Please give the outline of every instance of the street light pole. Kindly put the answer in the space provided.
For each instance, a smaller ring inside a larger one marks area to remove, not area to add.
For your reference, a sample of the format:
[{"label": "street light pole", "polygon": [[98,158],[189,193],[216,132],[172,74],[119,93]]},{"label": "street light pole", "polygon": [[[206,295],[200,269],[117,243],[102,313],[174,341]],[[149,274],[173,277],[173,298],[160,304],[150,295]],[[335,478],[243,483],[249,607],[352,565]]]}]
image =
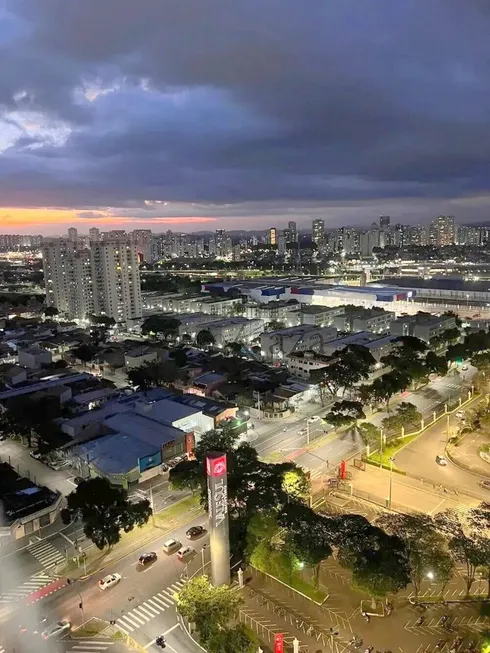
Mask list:
[{"label": "street light pole", "polygon": [[380,429],[380,468],[382,468],[382,464],[383,448],[383,429]]},{"label": "street light pole", "polygon": [[389,488],[389,508],[391,511],[392,499],[392,480],[393,464],[394,460],[393,457],[389,458],[390,463],[390,467]]}]

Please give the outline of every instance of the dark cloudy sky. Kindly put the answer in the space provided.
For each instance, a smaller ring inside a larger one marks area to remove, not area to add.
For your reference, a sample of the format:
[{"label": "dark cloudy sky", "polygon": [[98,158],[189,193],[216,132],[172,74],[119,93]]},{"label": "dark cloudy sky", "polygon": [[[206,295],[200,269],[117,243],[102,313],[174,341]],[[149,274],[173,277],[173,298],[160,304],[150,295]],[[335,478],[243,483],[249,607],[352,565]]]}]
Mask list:
[{"label": "dark cloudy sky", "polygon": [[73,222],[82,232],[93,226],[152,227],[155,231],[282,226],[291,218],[306,227],[314,217],[324,217],[328,226],[369,223],[381,213],[406,222],[426,221],[439,213],[453,213],[460,222],[490,218],[490,1],[480,0],[2,0],[0,14],[0,230],[59,232]]}]

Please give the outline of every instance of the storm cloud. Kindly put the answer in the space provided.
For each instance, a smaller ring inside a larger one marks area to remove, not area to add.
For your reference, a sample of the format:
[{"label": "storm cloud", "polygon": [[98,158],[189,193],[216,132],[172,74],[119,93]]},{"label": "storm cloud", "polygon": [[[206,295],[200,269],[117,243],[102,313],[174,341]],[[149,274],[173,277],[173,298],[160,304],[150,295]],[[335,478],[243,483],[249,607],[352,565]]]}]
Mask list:
[{"label": "storm cloud", "polygon": [[248,0],[242,3],[225,0],[8,0],[0,12],[0,195],[2,206],[75,208],[81,215],[112,214],[137,218],[188,216],[220,217],[229,227],[256,226],[259,218],[308,220],[320,216],[333,224],[371,221],[380,211],[415,220],[451,210],[462,221],[488,216],[490,188],[490,8],[478,0],[330,0]]}]

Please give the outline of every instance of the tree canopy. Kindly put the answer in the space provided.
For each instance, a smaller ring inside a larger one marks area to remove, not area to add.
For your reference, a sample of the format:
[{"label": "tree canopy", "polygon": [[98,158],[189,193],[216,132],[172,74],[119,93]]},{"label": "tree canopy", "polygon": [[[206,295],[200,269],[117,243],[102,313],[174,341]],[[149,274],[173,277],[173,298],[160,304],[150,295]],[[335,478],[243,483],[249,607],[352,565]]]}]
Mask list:
[{"label": "tree canopy", "polygon": [[82,521],[85,536],[93,541],[98,548],[103,549],[106,545],[111,547],[119,542],[122,532],[130,532],[136,526],[142,526],[147,523],[152,513],[149,501],[145,500],[135,503],[129,502],[126,491],[120,488],[113,487],[106,479],[99,477],[82,481],[67,497],[67,507],[60,512],[64,524],[68,524],[76,518]]}]

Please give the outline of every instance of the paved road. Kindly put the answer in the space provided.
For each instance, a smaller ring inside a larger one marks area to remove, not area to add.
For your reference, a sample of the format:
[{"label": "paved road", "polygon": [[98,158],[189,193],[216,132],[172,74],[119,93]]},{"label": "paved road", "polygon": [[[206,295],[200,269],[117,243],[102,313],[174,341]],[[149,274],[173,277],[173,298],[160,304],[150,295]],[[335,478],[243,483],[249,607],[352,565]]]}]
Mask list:
[{"label": "paved road", "polygon": [[[436,455],[444,455],[447,436],[445,420],[443,420],[406,446],[396,456],[395,464],[400,469],[423,477],[435,484],[469,493],[482,500],[490,500],[490,491],[481,487],[480,483],[485,477],[470,473],[455,465],[448,459],[446,466],[440,466],[435,462]],[[458,419],[453,415],[450,419],[450,429],[454,429]]]},{"label": "paved road", "polygon": [[[162,552],[162,544],[171,536],[167,534],[153,541],[146,549],[158,552],[158,561],[141,571],[136,564],[139,553],[129,555],[112,566],[84,581],[78,581],[35,603],[27,610],[18,608],[0,628],[0,647],[10,651],[15,647],[19,637],[18,626],[28,619],[30,624],[39,615],[46,616],[50,622],[67,618],[74,627],[93,617],[116,621],[118,627],[141,645],[157,652],[154,640],[158,635],[174,627],[177,623],[174,594],[184,584],[181,578],[187,567],[174,555],[168,556]],[[169,635],[170,651],[174,648],[179,653],[196,653],[196,646],[176,627]],[[208,549],[204,548],[210,538],[206,535],[191,544],[197,553],[193,561],[189,563],[189,572],[200,566],[202,559],[207,563]],[[101,591],[98,586],[100,577],[116,572],[122,575],[122,581],[110,590]],[[172,535],[183,543],[188,543],[184,532],[193,524],[201,524],[207,527],[207,518],[201,517],[176,530]],[[83,616],[79,605],[83,602]]]}]

